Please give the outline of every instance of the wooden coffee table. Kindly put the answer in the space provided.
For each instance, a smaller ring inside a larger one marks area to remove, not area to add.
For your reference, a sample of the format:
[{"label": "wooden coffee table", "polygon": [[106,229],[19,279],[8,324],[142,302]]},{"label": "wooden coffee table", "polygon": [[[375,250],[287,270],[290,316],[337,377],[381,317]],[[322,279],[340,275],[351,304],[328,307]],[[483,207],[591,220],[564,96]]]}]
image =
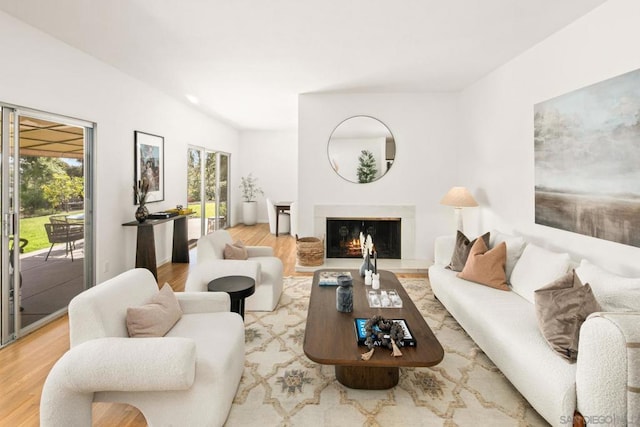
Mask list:
[{"label": "wooden coffee table", "polygon": [[[318,286],[319,275],[323,269],[315,272],[312,284],[303,348],[305,355],[314,362],[335,366],[336,379],[345,386],[356,389],[386,389],[394,387],[399,382],[399,367],[426,367],[438,364],[444,357],[444,350],[396,277],[392,272],[380,270],[381,289],[396,290],[403,301],[403,308],[370,308],[366,296],[367,291],[373,288],[365,285],[357,270],[350,270],[353,280],[353,293],[354,309],[352,313],[341,313],[336,310],[336,286]],[[416,347],[401,347],[402,357],[393,357],[387,348],[376,347],[373,357],[367,361],[361,360],[360,355],[368,351],[367,347],[357,345],[354,324],[354,318],[369,318],[377,314],[389,319],[405,319],[417,343]]]}]

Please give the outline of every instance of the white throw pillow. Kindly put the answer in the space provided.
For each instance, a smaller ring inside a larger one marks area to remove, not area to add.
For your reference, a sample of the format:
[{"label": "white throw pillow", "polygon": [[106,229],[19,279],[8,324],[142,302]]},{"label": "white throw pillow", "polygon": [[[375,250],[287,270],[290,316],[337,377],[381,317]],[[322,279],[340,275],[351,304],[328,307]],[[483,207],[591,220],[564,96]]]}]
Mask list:
[{"label": "white throw pillow", "polygon": [[491,239],[490,237],[491,242],[490,247],[494,248],[501,243],[505,241],[507,252],[505,270],[507,282],[510,283],[510,278],[514,267],[521,255],[525,245],[525,240],[521,237],[503,233],[497,230],[492,230],[490,233]]},{"label": "white throw pillow", "polygon": [[568,272],[570,265],[570,256],[566,253],[561,253],[553,252],[532,244],[527,244],[524,249],[512,272],[511,279],[512,290],[535,305],[534,291],[538,289],[544,287]]},{"label": "white throw pillow", "polygon": [[616,275],[597,266],[584,259],[583,259],[575,272],[583,283],[589,283],[596,299],[604,311],[616,312],[625,311],[640,311],[640,278],[628,278]]}]

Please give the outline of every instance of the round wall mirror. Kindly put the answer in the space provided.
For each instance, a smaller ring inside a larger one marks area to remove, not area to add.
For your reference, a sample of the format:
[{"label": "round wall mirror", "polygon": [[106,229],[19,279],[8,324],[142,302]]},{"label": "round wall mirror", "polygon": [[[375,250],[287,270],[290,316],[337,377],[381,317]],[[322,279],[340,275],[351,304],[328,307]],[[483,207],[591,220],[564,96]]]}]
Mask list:
[{"label": "round wall mirror", "polygon": [[329,138],[327,151],[330,164],[334,171],[345,180],[356,183],[367,183],[375,181],[384,176],[394,163],[396,147],[394,138],[390,131],[384,123],[372,117],[366,116],[354,116],[343,121],[336,127]]}]

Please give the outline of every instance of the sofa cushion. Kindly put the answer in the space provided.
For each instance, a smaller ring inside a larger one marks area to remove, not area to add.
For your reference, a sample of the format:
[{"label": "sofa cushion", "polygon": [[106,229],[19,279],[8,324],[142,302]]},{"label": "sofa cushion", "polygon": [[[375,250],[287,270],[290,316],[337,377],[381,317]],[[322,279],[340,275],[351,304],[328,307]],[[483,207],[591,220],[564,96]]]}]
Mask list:
[{"label": "sofa cushion", "polygon": [[[458,230],[456,236],[456,240],[454,249],[449,266],[446,268],[459,272],[463,269],[467,260],[471,248],[478,238],[470,241],[462,232]],[[479,237],[484,241],[486,247],[489,247],[490,233],[488,232]]]},{"label": "sofa cushion", "polygon": [[531,303],[535,303],[534,291],[552,282],[567,273],[570,266],[570,256],[566,253],[556,253],[532,244],[527,244],[522,253],[513,270],[511,277],[512,290],[527,300]]},{"label": "sofa cushion", "polygon": [[573,270],[546,286],[535,291],[535,307],[539,326],[543,336],[555,352],[573,363],[577,358],[580,327],[590,313],[600,311],[600,307],[588,284],[583,285]]},{"label": "sofa cushion", "polygon": [[182,316],[182,311],[170,285],[166,283],[156,295],[155,294],[149,303],[138,307],[131,307],[127,309],[126,322],[128,332],[130,337],[162,337],[171,329]]},{"label": "sofa cushion", "polygon": [[224,253],[224,259],[239,260],[248,260],[248,252],[246,247],[242,241],[238,240],[232,244],[225,244]]},{"label": "sofa cushion", "polygon": [[583,259],[576,271],[581,280],[590,284],[594,295],[601,306],[603,311],[613,312],[628,311],[640,311],[640,278],[628,278],[616,275],[605,270]]},{"label": "sofa cushion", "polygon": [[507,282],[510,283],[510,278],[514,267],[522,253],[526,243],[522,237],[503,233],[497,230],[491,230],[490,248],[493,248],[503,242],[506,244],[506,258],[505,271]]},{"label": "sofa cushion", "polygon": [[503,242],[491,250],[488,249],[483,239],[477,239],[472,247],[465,265],[462,271],[458,273],[458,277],[498,289],[508,291],[510,290],[506,282],[505,270],[506,252],[506,244]]}]

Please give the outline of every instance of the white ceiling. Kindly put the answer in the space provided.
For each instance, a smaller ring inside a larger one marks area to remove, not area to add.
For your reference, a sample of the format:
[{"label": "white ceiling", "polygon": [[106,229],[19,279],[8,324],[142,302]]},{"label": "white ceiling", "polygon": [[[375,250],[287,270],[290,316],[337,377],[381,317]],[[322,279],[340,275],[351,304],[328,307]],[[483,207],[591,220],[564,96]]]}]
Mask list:
[{"label": "white ceiling", "polygon": [[415,92],[460,90],[604,2],[605,0],[205,0],[0,0],[0,9],[185,102],[187,93],[198,98],[198,108],[241,129],[284,129],[297,127],[297,94],[331,92]]}]

